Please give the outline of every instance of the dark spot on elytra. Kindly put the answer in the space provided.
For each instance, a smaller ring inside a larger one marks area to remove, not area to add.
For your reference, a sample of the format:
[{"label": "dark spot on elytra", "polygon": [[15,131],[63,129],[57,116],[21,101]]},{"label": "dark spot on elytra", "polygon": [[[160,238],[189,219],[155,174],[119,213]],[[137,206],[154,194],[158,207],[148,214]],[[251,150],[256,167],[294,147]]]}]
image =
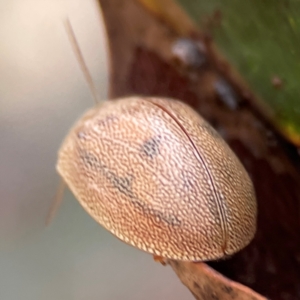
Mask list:
[{"label": "dark spot on elytra", "polygon": [[157,155],[159,154],[159,148],[160,140],[160,136],[156,137],[151,138],[143,143],[142,148],[142,152],[152,159]]},{"label": "dark spot on elytra", "polygon": [[88,166],[88,167],[93,168],[97,167],[98,163],[98,161],[96,157],[88,153],[82,152],[80,155],[80,157],[83,163]]},{"label": "dark spot on elytra", "polygon": [[179,226],[181,223],[179,219],[174,215],[171,215],[165,214],[162,212],[156,209],[151,208],[144,202],[139,199],[137,199],[133,201],[133,204],[145,214],[153,215],[158,222],[163,222],[173,226]]},{"label": "dark spot on elytra", "polygon": [[117,175],[110,171],[108,171],[107,176],[106,176],[116,189],[121,193],[131,198],[135,198],[134,194],[131,189],[131,181],[132,177],[128,178],[129,177],[118,177]]},{"label": "dark spot on elytra", "polygon": [[84,163],[90,167],[95,170],[102,173],[113,186],[115,188],[121,193],[130,198],[133,204],[137,209],[142,211],[145,214],[149,214],[157,218],[161,221],[173,226],[179,226],[181,223],[179,219],[174,215],[169,215],[157,210],[150,207],[142,200],[137,197],[132,190],[132,182],[134,177],[129,175],[128,177],[120,177],[110,170],[107,166],[103,164],[93,155],[84,151],[85,152],[81,151],[80,157]]},{"label": "dark spot on elytra", "polygon": [[124,177],[120,177],[110,170],[109,171],[108,167],[101,163],[97,157],[89,153],[82,153],[80,156],[84,163],[85,164],[97,171],[102,173],[108,180],[113,186],[115,188],[121,193],[131,198],[135,197],[133,191],[132,193],[131,186],[132,176]]},{"label": "dark spot on elytra", "polygon": [[182,223],[180,221],[176,216],[172,215],[163,214],[162,212],[154,209],[150,209],[149,212],[151,214],[155,216],[158,220],[166,223],[173,226],[178,226]]}]

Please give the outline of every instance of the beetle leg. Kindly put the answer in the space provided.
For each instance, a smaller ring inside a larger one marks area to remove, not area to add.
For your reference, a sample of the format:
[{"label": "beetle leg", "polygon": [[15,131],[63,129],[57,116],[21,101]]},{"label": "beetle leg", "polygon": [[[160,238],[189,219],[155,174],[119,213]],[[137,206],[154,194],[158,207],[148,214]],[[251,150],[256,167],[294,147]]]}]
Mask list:
[{"label": "beetle leg", "polygon": [[166,261],[166,259],[164,257],[156,255],[153,255],[153,257],[154,261],[160,263],[164,266],[167,264]]}]

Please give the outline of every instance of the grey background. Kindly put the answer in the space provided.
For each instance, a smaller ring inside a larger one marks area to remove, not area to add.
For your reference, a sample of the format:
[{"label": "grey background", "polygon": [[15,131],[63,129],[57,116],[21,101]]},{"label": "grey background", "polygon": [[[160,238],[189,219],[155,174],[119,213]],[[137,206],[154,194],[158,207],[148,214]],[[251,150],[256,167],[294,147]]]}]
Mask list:
[{"label": "grey background", "polygon": [[57,150],[68,129],[87,108],[94,104],[74,56],[62,24],[64,17],[69,16],[101,97],[105,99],[107,92],[107,63],[105,49],[105,37],[97,6],[94,1],[76,0],[0,0],[0,296],[0,300],[95,299],[193,299],[190,293],[179,281],[170,268],[154,263],[151,256],[122,243],[93,221],[83,210],[70,192],[66,192],[62,206],[49,228],[45,226],[45,220],[59,181],[55,168]]}]

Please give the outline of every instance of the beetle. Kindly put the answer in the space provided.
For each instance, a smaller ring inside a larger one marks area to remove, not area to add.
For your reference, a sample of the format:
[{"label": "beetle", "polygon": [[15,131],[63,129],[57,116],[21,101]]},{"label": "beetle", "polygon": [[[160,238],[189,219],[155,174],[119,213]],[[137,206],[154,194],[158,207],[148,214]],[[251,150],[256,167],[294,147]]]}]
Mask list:
[{"label": "beetle", "polygon": [[[163,262],[167,259],[189,261],[204,261],[218,259],[230,256],[249,244],[256,232],[257,207],[254,188],[250,178],[242,164],[230,148],[213,127],[188,105],[176,99],[139,96],[137,95],[99,103],[80,118],[67,135],[58,153],[57,171],[86,211],[99,223],[124,242],[154,255],[155,260]],[[65,24],[72,46],[95,101],[97,104],[97,93],[83,58],[69,21]],[[50,213],[50,219],[58,203],[58,201]],[[63,189],[64,183],[59,190],[60,195]]]},{"label": "beetle", "polygon": [[176,99],[138,96],[132,96],[104,102],[87,111],[77,122],[66,137],[59,151],[57,166],[58,172],[86,211],[99,223],[124,242],[157,256],[172,260],[203,261],[218,259],[231,255],[243,248],[253,239],[256,229],[257,210],[255,192],[250,178],[242,164],[220,135],[192,108]]}]

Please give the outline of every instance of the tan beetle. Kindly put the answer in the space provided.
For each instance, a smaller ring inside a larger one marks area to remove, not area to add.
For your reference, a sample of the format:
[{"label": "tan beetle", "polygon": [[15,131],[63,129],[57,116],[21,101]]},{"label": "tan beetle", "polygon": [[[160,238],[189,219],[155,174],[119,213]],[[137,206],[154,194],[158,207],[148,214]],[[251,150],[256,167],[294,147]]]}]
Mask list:
[{"label": "tan beetle", "polygon": [[[189,106],[177,100],[164,98],[135,96],[102,103],[88,111],[71,130],[61,147],[57,164],[58,172],[87,212],[99,223],[123,241],[152,254],[162,263],[165,259],[196,261],[204,261],[222,258],[231,255],[245,247],[253,239],[256,229],[257,208],[253,185],[244,167],[222,138],[204,119]],[[71,26],[68,19],[65,24],[73,48],[95,100],[97,103],[97,93],[81,53]],[[49,215],[49,220],[59,202],[56,203]]]},{"label": "tan beetle", "polygon": [[120,239],[131,245],[160,257],[177,260],[202,261],[217,259],[233,254],[247,245],[255,235],[257,211],[255,195],[252,183],[245,169],[233,152],[221,137],[203,118],[187,105],[177,100],[162,98],[136,96],[106,102],[91,109],[83,116],[71,130],[60,149],[57,170],[86,211],[99,223]]}]

